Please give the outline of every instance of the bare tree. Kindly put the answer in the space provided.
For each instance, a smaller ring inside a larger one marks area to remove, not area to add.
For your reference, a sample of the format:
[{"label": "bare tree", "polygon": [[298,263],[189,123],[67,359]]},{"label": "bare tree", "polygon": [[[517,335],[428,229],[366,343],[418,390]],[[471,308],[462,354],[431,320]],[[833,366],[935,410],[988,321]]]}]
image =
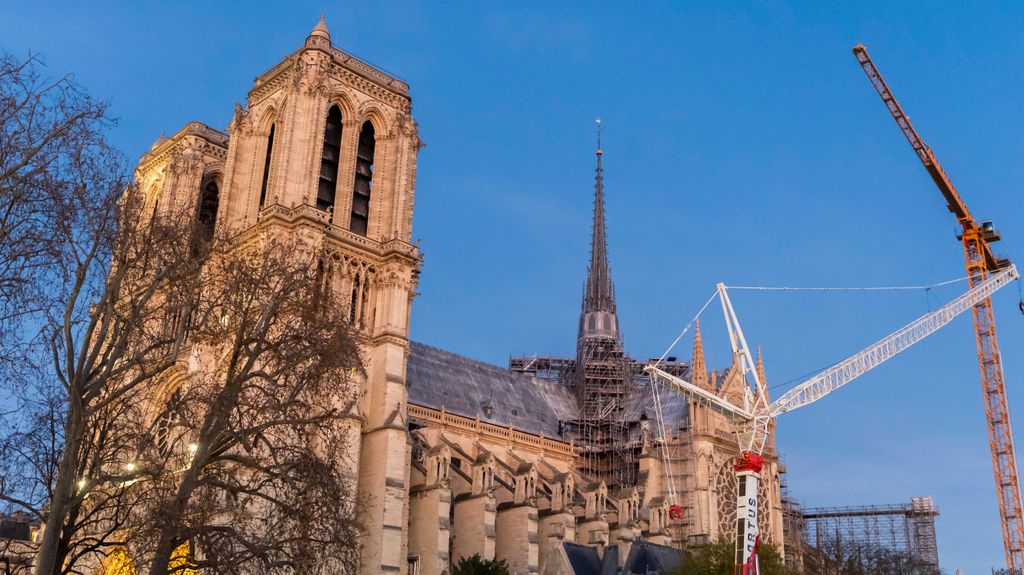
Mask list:
[{"label": "bare tree", "polygon": [[921,559],[912,552],[905,550],[886,547],[877,543],[850,540],[837,534],[833,537],[823,538],[818,541],[818,547],[813,549],[812,555],[807,563],[808,573],[815,575],[939,575],[940,571],[936,567]]},{"label": "bare tree", "polygon": [[[78,559],[120,543],[122,526],[130,515],[135,471],[128,467],[138,446],[149,387],[178,361],[185,329],[169,319],[183,314],[179,306],[190,305],[201,262],[187,244],[187,222],[173,216],[151,221],[146,217],[146,201],[133,186],[126,187],[104,155],[98,158],[85,151],[77,158],[78,182],[71,182],[53,236],[55,255],[42,277],[48,286],[41,293],[43,325],[39,340],[22,366],[31,382],[22,389],[32,390],[33,396],[49,399],[36,410],[37,428],[9,435],[3,444],[6,463],[22,473],[11,473],[18,485],[0,485],[0,497],[34,514],[44,523],[35,568],[38,574],[73,573]],[[33,407],[32,397],[21,396],[22,407]]]},{"label": "bare tree", "polygon": [[191,322],[188,372],[169,395],[165,411],[167,439],[161,443],[168,454],[157,482],[159,499],[146,523],[156,527],[139,547],[145,549],[151,575],[163,575],[174,570],[173,554],[185,544],[193,551],[187,567],[209,573],[353,572],[357,565],[359,528],[354,519],[354,477],[348,453],[355,398],[353,378],[361,365],[342,304],[333,296],[320,272],[320,248],[295,239],[281,239],[269,231],[244,243],[224,242],[209,261],[201,283],[205,322]]},{"label": "bare tree", "polygon": [[[0,74],[0,213],[0,344],[6,352],[3,403],[13,406],[0,423],[0,512],[26,512],[43,526],[33,566],[37,575],[81,573],[98,557],[129,548],[155,575],[191,567],[213,573],[354,570],[358,551],[353,479],[347,458],[355,400],[351,380],[361,366],[343,309],[324,281],[317,240],[283,240],[266,231],[230,239],[197,233],[195,209],[153,217],[153,203],[127,180],[122,160],[103,140],[105,107],[95,104],[69,79],[48,83],[41,79],[35,58],[20,62],[4,57]],[[178,556],[186,542],[191,550],[187,558]]]},{"label": "bare tree", "polygon": [[106,106],[94,102],[69,76],[52,82],[43,77],[40,60],[31,56],[21,61],[5,55],[0,61],[0,339],[5,405],[10,406],[0,432],[0,511],[25,511],[44,525],[34,568],[38,574],[75,573],[77,559],[118,542],[120,525],[127,519],[123,462],[137,442],[131,423],[137,420],[146,385],[175,364],[185,331],[164,329],[169,306],[188,303],[189,277],[195,278],[201,265],[185,240],[192,219],[178,216],[149,221],[146,200],[128,181],[123,160],[104,140]]},{"label": "bare tree", "polygon": [[[78,153],[96,147],[105,147],[101,132],[108,123],[105,104],[93,101],[69,75],[53,81],[42,76],[40,59],[32,54],[21,60],[5,53],[0,58],[0,311],[0,350],[16,343],[17,329],[29,315],[40,310],[39,275],[46,270],[54,254],[50,232],[58,223],[59,213],[54,204],[65,204],[67,187]],[[8,352],[0,355],[0,361],[13,361]]]}]

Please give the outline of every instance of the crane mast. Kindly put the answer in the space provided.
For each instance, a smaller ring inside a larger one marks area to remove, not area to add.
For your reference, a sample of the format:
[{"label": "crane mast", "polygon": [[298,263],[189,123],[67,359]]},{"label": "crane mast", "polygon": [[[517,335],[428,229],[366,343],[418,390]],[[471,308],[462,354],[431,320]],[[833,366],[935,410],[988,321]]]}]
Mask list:
[{"label": "crane mast", "polygon": [[[1007,404],[1001,358],[997,340],[991,299],[987,297],[971,307],[975,333],[986,417],[1007,565],[1011,573],[1020,573],[1024,566],[1024,523],[1012,431]],[[862,68],[918,157],[946,200],[948,208],[956,217],[962,228],[961,239],[969,287],[973,288],[987,281],[990,272],[994,272],[1009,266],[1008,260],[995,257],[989,244],[1001,238],[990,222],[977,223],[932,151],[919,136],[872,61],[863,45],[858,43],[852,50]]]}]

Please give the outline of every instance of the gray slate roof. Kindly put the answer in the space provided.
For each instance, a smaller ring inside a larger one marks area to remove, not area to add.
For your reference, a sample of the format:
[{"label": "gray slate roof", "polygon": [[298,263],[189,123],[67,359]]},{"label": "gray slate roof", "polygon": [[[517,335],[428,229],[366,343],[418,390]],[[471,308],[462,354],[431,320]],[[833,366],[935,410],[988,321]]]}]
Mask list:
[{"label": "gray slate roof", "polygon": [[649,575],[653,574],[670,575],[678,571],[683,566],[683,558],[681,552],[676,549],[643,541],[636,541],[631,547],[623,568],[623,574]]},{"label": "gray slate roof", "polygon": [[595,547],[587,546],[569,542],[563,542],[563,546],[567,556],[574,575],[618,575],[618,546],[609,546],[605,548],[603,557],[599,556]]},{"label": "gray slate roof", "polygon": [[[407,368],[407,380],[409,399],[411,403],[436,409],[443,407],[449,412],[472,418],[478,415],[482,421],[502,426],[512,425],[518,430],[560,439],[559,421],[575,419],[577,410],[575,400],[570,390],[564,386],[512,372],[507,369],[464,357],[451,352],[416,342],[411,342]],[[489,403],[493,408],[489,416],[484,409]]]},{"label": "gray slate roof", "polygon": [[[687,401],[676,391],[662,384],[659,388],[659,395],[662,408],[662,414],[666,430],[670,435],[680,424],[688,421],[689,409]],[[638,393],[630,399],[623,409],[622,418],[628,421],[639,421],[644,414],[653,423],[656,419],[656,412],[652,385],[646,382],[640,389]],[[657,425],[652,425],[652,433],[655,438],[661,437]]]}]

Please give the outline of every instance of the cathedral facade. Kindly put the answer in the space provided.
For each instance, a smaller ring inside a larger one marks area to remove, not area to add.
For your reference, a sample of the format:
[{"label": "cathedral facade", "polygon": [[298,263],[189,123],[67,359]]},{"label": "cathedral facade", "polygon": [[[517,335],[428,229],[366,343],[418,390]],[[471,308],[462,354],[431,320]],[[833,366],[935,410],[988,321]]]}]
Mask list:
[{"label": "cathedral facade", "polygon": [[[322,19],[298,50],[256,78],[245,105],[238,106],[226,133],[193,121],[171,137],[159,139],[135,170],[139,186],[160,205],[195,206],[223,232],[240,235],[263,226],[322,237],[332,255],[327,271],[333,288],[346,296],[350,323],[358,335],[365,367],[357,413],[352,416],[349,451],[366,534],[362,544],[361,572],[434,575],[448,572],[457,560],[477,554],[507,561],[511,573],[579,573],[610,568],[665,571],[678,563],[678,548],[735,536],[736,482],[732,467],[738,451],[730,423],[717,414],[654,385],[641,374],[644,365],[624,353],[606,247],[603,179],[598,146],[592,250],[574,358],[517,358],[505,369],[409,340],[409,321],[422,257],[411,240],[417,155],[421,145],[407,84],[333,46]],[[665,368],[725,397],[738,394],[746,383],[735,368],[708,372],[698,331],[691,363],[674,362]],[[783,528],[778,461],[772,440],[762,475],[762,541],[782,547]]]}]

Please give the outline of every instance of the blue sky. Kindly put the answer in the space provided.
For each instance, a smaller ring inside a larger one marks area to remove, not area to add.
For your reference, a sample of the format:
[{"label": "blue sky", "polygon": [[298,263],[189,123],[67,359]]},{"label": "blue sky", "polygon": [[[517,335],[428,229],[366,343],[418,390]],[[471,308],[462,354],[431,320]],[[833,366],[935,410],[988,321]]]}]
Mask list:
[{"label": "blue sky", "polygon": [[[247,2],[3,2],[0,47],[13,53],[41,52],[54,75],[71,72],[120,117],[113,141],[135,158],[164,130],[170,134],[192,119],[223,128],[255,77],[299,46],[323,11],[336,44],[408,80],[426,147],[420,154],[414,236],[422,241],[426,261],[412,319],[413,338],[500,365],[512,354],[571,354],[588,252],[593,169],[593,119],[603,117],[609,246],[627,350],[636,357],[658,356],[720,282],[752,285],[919,285],[960,277],[963,267],[952,216],[858,67],[849,49],[863,41],[916,125],[979,218],[993,218],[1005,237],[998,252],[1024,258],[1024,202],[1021,197],[1024,6],[1018,3],[738,3],[732,4]],[[783,417],[778,433],[793,495],[808,505],[891,503],[931,494],[941,508],[938,528],[941,563],[949,572],[986,573],[1003,558],[970,320],[961,318],[929,340],[815,406]],[[735,292],[733,299],[751,343],[764,348],[769,384],[781,384],[841,359],[959,293],[960,285],[933,293],[809,294]],[[1017,288],[1011,286],[994,298],[1012,411],[1024,427],[1024,362]],[[713,311],[704,318],[705,346],[715,367],[729,361],[720,315]],[[686,338],[677,354],[688,359],[691,342]]]}]

